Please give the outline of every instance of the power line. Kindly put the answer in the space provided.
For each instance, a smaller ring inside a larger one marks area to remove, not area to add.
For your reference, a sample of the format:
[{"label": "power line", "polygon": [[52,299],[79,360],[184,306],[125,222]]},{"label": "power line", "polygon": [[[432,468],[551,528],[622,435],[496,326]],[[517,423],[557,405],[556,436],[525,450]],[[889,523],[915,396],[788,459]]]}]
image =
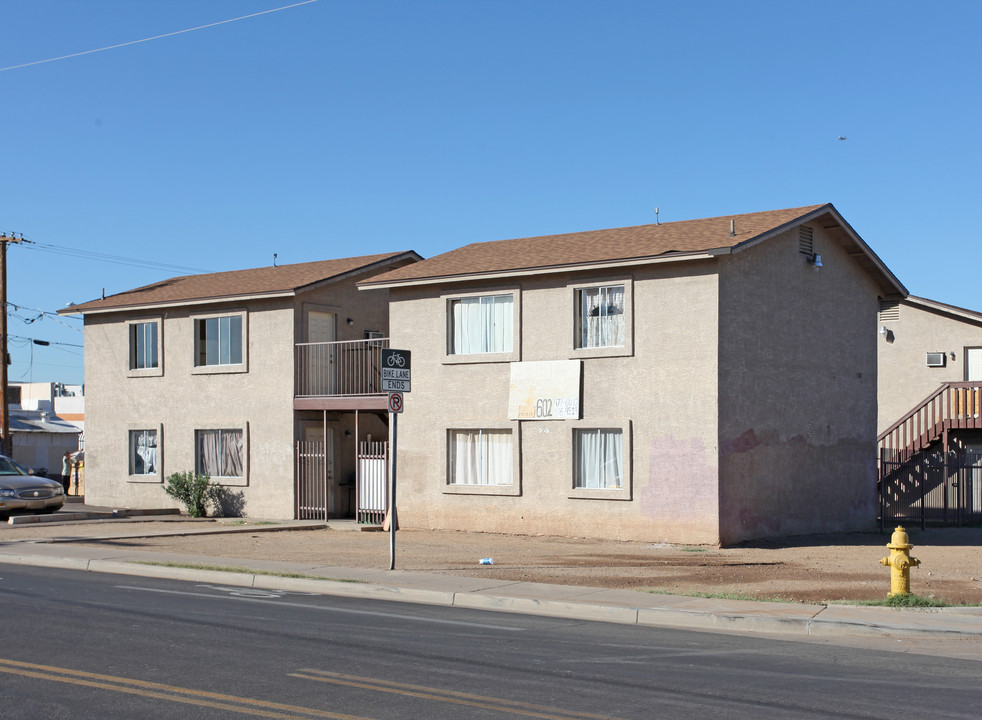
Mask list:
[{"label": "power line", "polygon": [[[63,317],[52,311],[45,311],[39,308],[34,308],[7,301],[8,315],[21,320],[26,324],[32,324],[44,318],[50,318],[62,325],[77,332],[81,332],[81,328],[68,324],[65,320],[70,320],[80,322],[83,318],[72,316],[67,316]],[[15,311],[28,310],[39,314],[33,317],[28,317],[10,312],[10,308]]]},{"label": "power line", "polygon": [[48,346],[61,346],[83,348],[84,346],[80,344],[69,343],[57,341],[39,340],[39,339],[23,337],[24,336],[9,335],[9,339],[14,339],[22,341],[26,341],[25,344],[29,343],[33,345]]},{"label": "power line", "polygon": [[127,257],[43,243],[27,240],[28,244],[23,247],[40,251],[88,260],[145,268],[192,274],[211,272],[210,270]]},{"label": "power line", "polygon": [[159,35],[95,49],[74,53],[57,57],[0,68],[0,72],[33,66],[105,51],[142,43],[234,22],[284,10],[316,2],[318,0],[304,0],[290,5],[216,22]]}]

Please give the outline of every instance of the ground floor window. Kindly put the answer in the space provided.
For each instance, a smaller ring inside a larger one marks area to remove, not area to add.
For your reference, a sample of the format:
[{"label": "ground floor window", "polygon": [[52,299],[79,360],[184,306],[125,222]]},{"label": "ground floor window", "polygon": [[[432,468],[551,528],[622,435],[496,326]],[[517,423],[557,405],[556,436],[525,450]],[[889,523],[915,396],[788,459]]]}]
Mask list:
[{"label": "ground floor window", "polygon": [[134,475],[145,476],[158,474],[158,438],[156,430],[146,429],[143,430],[130,430],[129,435],[129,474]]},{"label": "ground floor window", "polygon": [[244,456],[243,430],[239,429],[196,430],[196,473],[208,475],[213,478],[243,478]]},{"label": "ground floor window", "polygon": [[585,428],[573,430],[574,448],[574,488],[597,489],[622,489],[624,481],[623,432],[617,428]]},{"label": "ground floor window", "polygon": [[451,430],[449,439],[450,485],[475,485],[492,486],[513,484],[514,452],[512,430],[474,429]]}]

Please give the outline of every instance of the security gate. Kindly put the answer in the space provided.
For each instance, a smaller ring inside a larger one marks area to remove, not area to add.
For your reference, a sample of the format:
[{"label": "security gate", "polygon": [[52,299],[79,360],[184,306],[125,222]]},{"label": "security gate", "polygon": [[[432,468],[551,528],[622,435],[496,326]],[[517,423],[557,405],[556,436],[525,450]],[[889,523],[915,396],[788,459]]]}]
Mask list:
[{"label": "security gate", "polygon": [[296,441],[296,472],[295,517],[299,519],[312,519],[327,520],[334,507],[332,488],[334,484],[333,452],[328,452],[333,444],[329,438],[327,444],[322,440],[306,440]]},{"label": "security gate", "polygon": [[922,529],[927,525],[961,526],[982,524],[982,452],[970,450],[905,453],[883,449],[880,458],[880,520],[881,528],[900,522],[906,525],[919,523]]},{"label": "security gate", "polygon": [[359,523],[370,524],[382,524],[388,507],[387,496],[388,443],[383,441],[369,441],[359,443],[357,485],[357,519]]}]

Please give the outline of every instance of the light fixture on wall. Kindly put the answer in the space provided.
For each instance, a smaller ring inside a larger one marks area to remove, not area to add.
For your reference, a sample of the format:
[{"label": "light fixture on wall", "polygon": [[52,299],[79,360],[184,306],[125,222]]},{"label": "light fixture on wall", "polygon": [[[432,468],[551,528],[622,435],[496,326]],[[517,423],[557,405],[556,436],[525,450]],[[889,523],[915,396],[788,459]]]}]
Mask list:
[{"label": "light fixture on wall", "polygon": [[822,259],[820,254],[813,254],[809,259],[809,264],[813,269],[817,271],[823,267],[822,263]]},{"label": "light fixture on wall", "polygon": [[888,330],[886,326],[881,326],[879,330],[879,335],[883,337],[887,336]]},{"label": "light fixture on wall", "polygon": [[348,318],[347,317],[346,322],[349,326],[354,324],[354,320],[352,318]]},{"label": "light fixture on wall", "polygon": [[956,353],[954,351],[950,351],[949,353],[949,357],[951,361],[955,361],[956,357]]}]

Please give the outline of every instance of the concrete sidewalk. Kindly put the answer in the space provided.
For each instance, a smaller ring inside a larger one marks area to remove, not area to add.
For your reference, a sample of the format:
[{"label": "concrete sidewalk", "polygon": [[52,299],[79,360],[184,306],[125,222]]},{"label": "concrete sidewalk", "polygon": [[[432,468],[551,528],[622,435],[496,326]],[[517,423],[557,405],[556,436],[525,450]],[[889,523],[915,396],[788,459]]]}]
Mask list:
[{"label": "concrete sidewalk", "polygon": [[[99,542],[100,536],[72,537],[68,534],[55,540],[25,540],[0,544],[0,563],[7,563],[173,579],[267,589],[448,606],[624,624],[807,637],[857,636],[889,638],[982,639],[982,607],[906,609],[841,605],[816,605],[711,599],[594,588],[408,572],[221,557],[206,557],[75,544]],[[175,521],[173,531],[141,532],[136,521],[121,534],[118,529],[110,535],[113,540],[233,532],[273,532],[305,527],[323,527],[324,523],[297,521],[275,525],[236,527]],[[127,517],[126,512],[75,505],[51,517],[51,521],[100,517]],[[354,523],[330,522],[333,530],[360,529]],[[145,519],[161,520],[160,514],[148,514]],[[237,570],[202,569],[207,566]]]}]

